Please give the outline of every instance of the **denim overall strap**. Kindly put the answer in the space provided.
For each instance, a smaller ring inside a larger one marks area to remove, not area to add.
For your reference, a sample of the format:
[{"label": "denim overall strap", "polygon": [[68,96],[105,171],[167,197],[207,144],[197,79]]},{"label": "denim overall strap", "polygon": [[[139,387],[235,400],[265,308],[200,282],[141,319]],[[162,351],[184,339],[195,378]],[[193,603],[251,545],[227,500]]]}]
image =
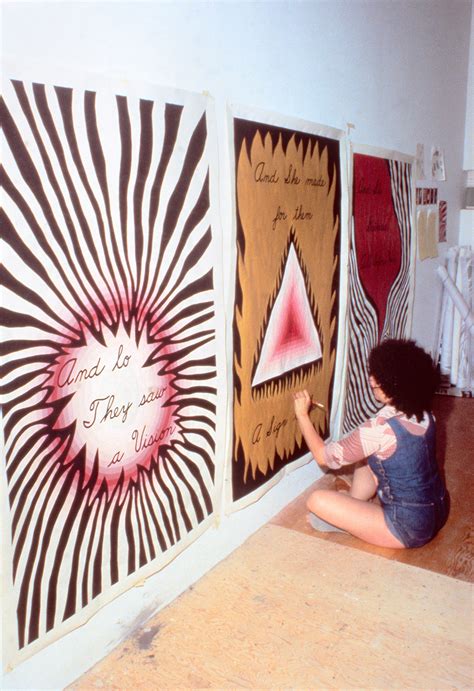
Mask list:
[{"label": "denim overall strap", "polygon": [[409,432],[396,417],[386,420],[396,436],[397,446],[395,451],[389,458],[382,460],[373,455],[368,458],[369,465],[379,481],[378,493],[382,502],[387,503],[406,501],[423,503],[437,500],[442,494],[443,488],[438,471],[436,459],[435,436],[435,426],[433,417],[430,413],[428,427],[424,435],[416,435]]}]

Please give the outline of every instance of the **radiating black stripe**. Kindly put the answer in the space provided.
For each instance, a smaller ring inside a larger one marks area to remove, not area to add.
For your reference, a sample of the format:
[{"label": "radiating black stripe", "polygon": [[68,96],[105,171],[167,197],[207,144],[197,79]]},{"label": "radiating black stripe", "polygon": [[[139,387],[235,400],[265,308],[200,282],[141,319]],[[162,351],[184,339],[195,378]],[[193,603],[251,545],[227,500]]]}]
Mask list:
[{"label": "radiating black stripe", "polygon": [[21,313],[17,311],[13,311],[6,308],[0,308],[0,324],[9,328],[22,327],[33,327],[39,330],[54,334],[60,337],[64,336],[61,332],[30,315]]},{"label": "radiating black stripe", "polygon": [[[35,469],[31,473],[31,466],[26,466],[14,481],[11,481],[9,495],[9,501],[10,507],[13,507],[17,494],[20,493],[20,498],[18,504],[18,508],[12,514],[12,538],[16,543],[17,531],[17,526],[23,511],[29,505],[29,501],[31,494],[37,485],[38,479],[43,472],[45,466],[48,466],[51,461],[54,457],[63,458],[68,448],[64,445],[65,437],[58,436],[58,438],[52,440],[45,437],[43,444],[40,446],[36,456]],[[58,454],[62,446],[62,451]]]},{"label": "radiating black stripe", "polygon": [[[34,84],[33,91],[40,116],[47,131],[62,172],[70,197],[80,225],[82,235],[86,239],[89,248],[93,246],[92,238],[67,166],[63,148],[60,140],[49,108],[44,85]],[[87,292],[97,313],[100,314],[100,310],[96,302],[97,297],[101,304],[101,308],[111,316],[107,303],[103,298],[102,293],[99,289],[82,251],[75,225],[71,217],[62,191],[57,179],[54,174],[50,160],[44,147],[44,161],[48,171],[48,176],[57,197],[69,235],[72,241],[77,262],[88,282],[93,287],[94,297],[88,290]]]},{"label": "radiating black stripe", "polygon": [[[214,310],[214,303],[208,301],[190,305],[177,313],[167,321],[160,325],[160,331],[167,332],[173,330],[173,327],[179,322],[183,320],[187,322],[188,318],[198,313],[203,312],[208,309]],[[153,321],[151,322],[151,326],[166,315],[155,315]],[[210,317],[207,315],[205,321],[208,321]],[[213,311],[207,314],[214,315]]]},{"label": "radiating black stripe", "polygon": [[[207,426],[214,430],[216,429],[216,422],[214,417],[210,417],[203,415],[196,415],[191,417],[187,416],[180,412],[179,415],[179,419],[183,421],[190,421],[199,423],[203,423],[203,425]],[[215,443],[215,437],[205,437],[213,440],[211,446],[214,447]],[[177,389],[184,394],[186,389]],[[200,429],[199,431],[204,434],[205,434],[204,430]],[[193,428],[193,433],[199,432]]]},{"label": "radiating black stripe", "polygon": [[128,188],[130,183],[132,152],[131,129],[130,119],[128,111],[127,99],[122,96],[116,96],[117,105],[118,111],[121,146],[121,152],[119,178],[119,205],[122,245],[129,276],[129,284],[134,291],[134,281],[128,253],[127,241],[128,231],[128,205],[127,200]]},{"label": "radiating black stripe", "polygon": [[87,546],[85,562],[82,575],[81,598],[82,608],[86,607],[89,602],[89,587],[90,567],[93,545],[93,537],[96,532],[101,508],[101,504],[100,502],[93,520],[90,534],[92,536]]},{"label": "radiating black stripe", "polygon": [[[192,374],[192,378],[201,378],[199,377],[209,378],[215,375],[215,371],[216,363],[215,356],[209,356],[209,357],[193,360],[189,360],[182,362],[178,362],[174,364],[174,367],[169,367],[166,372],[171,372],[177,376],[187,376],[182,374],[188,369],[192,369],[200,366],[203,371],[208,367],[212,369],[209,373],[204,371],[199,375]],[[174,360],[170,361],[174,363]]]},{"label": "radiating black stripe", "polygon": [[[18,358],[14,360],[7,361],[4,365],[0,366],[0,377],[3,378],[9,375],[17,369],[24,367],[26,365],[35,363],[39,365],[42,363],[51,363],[54,359],[54,355],[47,354],[45,355],[36,354],[38,355],[28,357]],[[35,370],[35,374],[41,373],[43,369]]]},{"label": "radiating black stripe", "polygon": [[118,581],[120,576],[118,558],[119,534],[120,519],[122,510],[122,507],[118,499],[120,497],[123,487],[123,472],[115,490],[116,501],[113,509],[111,521],[110,534],[110,571],[111,583],[114,584]]},{"label": "radiating black stripe", "polygon": [[[62,622],[71,617],[76,611],[76,603],[78,591],[79,579],[79,567],[82,548],[88,525],[93,511],[99,512],[97,499],[92,502],[86,501],[82,513],[79,524],[77,528],[74,545],[74,549],[71,561],[70,575],[66,592],[66,601],[62,618]],[[77,496],[83,497],[82,493]]]},{"label": "radiating black stripe", "polygon": [[[181,338],[177,338],[173,335],[168,337],[163,337],[163,346],[159,346],[156,352],[168,346],[177,347],[183,346],[188,343],[195,344],[196,348],[202,346],[203,342],[209,338],[207,337],[212,337],[211,340],[215,339],[215,331],[212,329],[205,329],[204,331],[198,332],[194,331]],[[198,341],[200,335],[202,339]]]},{"label": "radiating black stripe", "polygon": [[210,334],[212,335],[204,338],[199,341],[178,350],[177,347],[172,353],[164,354],[160,357],[155,358],[152,356],[148,359],[146,364],[157,364],[160,362],[165,361],[169,364],[177,362],[181,362],[197,349],[210,342],[214,341],[214,334]]},{"label": "radiating black stripe", "polygon": [[141,99],[140,102],[140,141],[138,162],[137,177],[135,184],[133,198],[133,205],[135,240],[135,259],[137,270],[137,286],[141,286],[141,280],[143,264],[144,236],[142,218],[142,210],[145,184],[150,170],[152,155],[153,131],[152,122],[153,102]]},{"label": "radiating black stripe", "polygon": [[206,252],[210,246],[212,237],[210,226],[209,228],[189,254],[184,262],[179,275],[174,282],[180,285],[185,277]]},{"label": "radiating black stripe", "polygon": [[160,197],[164,176],[168,166],[175,147],[183,107],[166,103],[164,115],[164,135],[161,153],[160,161],[157,168],[151,191],[150,200],[148,242],[144,272],[146,278],[139,299],[140,304],[147,302],[145,297],[147,284],[151,281],[151,287],[147,294],[152,294],[155,283],[154,279],[158,274],[157,267],[151,267],[151,261],[153,242],[156,230],[155,225],[159,207]]},{"label": "radiating black stripe", "polygon": [[[34,165],[16,127],[8,114],[8,130],[7,139],[25,181],[30,188],[40,205],[46,220],[55,240],[65,256],[69,271],[73,274],[84,292],[88,294],[81,275],[67,246],[63,231],[58,224],[54,215],[39,174]],[[53,169],[46,149],[35,121],[23,84],[13,80],[13,85],[25,116],[29,124],[45,168],[47,177],[55,192],[63,212],[66,212],[65,221],[74,244],[77,248],[77,241],[70,223],[68,223],[67,211],[65,210],[61,192],[54,175]],[[79,300],[82,310],[92,324],[93,318],[87,306]],[[97,311],[97,307],[91,298],[92,305]]]},{"label": "radiating black stripe", "polygon": [[195,169],[204,152],[206,140],[206,122],[204,114],[197,125],[191,137],[182,168],[181,173],[174,190],[169,199],[163,225],[160,241],[160,253],[153,279],[150,286],[150,292],[153,293],[156,285],[157,278],[159,274],[167,247],[175,231],[178,220],[184,204]]},{"label": "radiating black stripe", "polygon": [[[197,465],[192,459],[191,453],[203,459],[207,467],[215,468],[210,457],[203,449],[191,443],[187,440],[185,449],[187,453],[185,455],[176,444],[173,450],[182,461],[182,465],[191,473],[199,485],[200,493],[199,497],[203,499],[208,515],[213,511],[212,501],[209,492]],[[183,480],[189,488],[193,495],[193,504],[200,523],[204,517],[198,496],[183,475]],[[175,470],[180,477],[181,471],[179,467]]]},{"label": "radiating black stripe", "polygon": [[56,524],[62,508],[69,493],[70,493],[76,471],[73,465],[64,475],[61,489],[51,509],[48,514],[48,518],[41,542],[41,547],[34,580],[34,584],[31,599],[32,616],[30,618],[29,627],[28,642],[30,643],[38,638],[39,634],[41,607],[41,588],[44,575],[44,569],[48,551],[48,547],[53,533],[56,528]]},{"label": "radiating black stripe", "polygon": [[[57,445],[41,458],[41,463],[38,463],[38,468],[32,474],[25,487],[21,488],[18,481],[15,485],[22,490],[19,496],[18,507],[13,513],[12,520],[12,536],[14,539],[14,549],[12,565],[12,571],[14,580],[16,581],[18,565],[22,555],[31,521],[36,505],[41,501],[41,492],[50,481],[52,476],[58,477],[62,472],[58,463],[51,464],[51,459],[57,455],[58,449]],[[28,506],[28,510],[22,528],[17,535],[17,530],[23,511]],[[39,479],[44,470],[49,464],[50,466],[42,479],[40,485],[38,486]],[[45,444],[41,450],[45,451]],[[10,504],[13,506],[13,497]]]},{"label": "radiating black stripe", "polygon": [[[166,455],[167,461],[173,469],[175,474],[188,490],[195,513],[199,523],[201,523],[204,519],[204,513],[200,502],[195,490],[185,476],[179,465],[170,453]],[[207,502],[210,501],[210,497],[206,496],[207,492],[205,489],[205,493],[202,496],[207,506]],[[188,526],[185,518],[186,528],[188,532],[192,529],[192,523]],[[186,460],[179,452],[177,448],[175,448],[175,452],[180,456],[181,460]],[[179,495],[181,500],[182,493],[180,490]],[[182,502],[182,509],[184,510],[184,502]],[[188,469],[191,470],[189,464],[187,464]]]},{"label": "radiating black stripe", "polygon": [[177,292],[171,300],[169,298],[169,294],[158,302],[157,306],[153,306],[153,310],[159,311],[164,309],[168,312],[173,311],[175,307],[185,300],[191,295],[198,295],[213,289],[213,273],[211,268],[207,273],[187,284]]},{"label": "radiating black stripe", "polygon": [[[102,515],[102,519],[100,525],[100,532],[92,567],[93,569],[92,598],[93,599],[99,595],[103,591],[102,582],[103,550],[105,535],[105,527],[107,523],[107,518],[108,514],[111,509],[111,503],[106,501],[105,504]],[[102,489],[105,494],[105,483],[103,480]]]},{"label": "radiating black stripe", "polygon": [[[109,193],[107,184],[106,167],[106,163],[103,151],[97,124],[95,108],[95,93],[86,91],[84,96],[86,127],[91,157],[101,190],[106,210],[107,219],[109,230],[109,234],[112,244],[113,255],[114,261],[122,281],[123,286],[127,285],[126,277],[124,268],[122,264],[114,231]],[[123,305],[121,292],[118,288],[117,295],[123,308],[127,307],[130,309],[129,301],[126,306]]]},{"label": "radiating black stripe", "polygon": [[[180,258],[187,248],[190,236],[193,231],[204,218],[209,208],[209,172],[204,182],[198,199],[194,207],[188,217],[179,238],[178,244],[175,254],[176,259]],[[174,270],[174,264],[171,263],[165,275],[160,283],[160,292],[163,296],[159,304],[159,306],[168,300],[169,293],[164,292],[169,284]],[[198,261],[199,255],[196,255],[194,260],[188,258],[188,261],[183,268],[188,269],[181,272],[180,276],[174,283],[180,283],[183,277],[194,264]],[[209,236],[208,242],[210,245],[211,239]],[[212,285],[212,270],[211,273],[211,287]],[[207,231],[210,237],[210,228]]]},{"label": "radiating black stripe", "polygon": [[[165,530],[171,545],[175,545],[175,538],[171,524],[168,517],[168,514],[154,485],[154,481],[155,479],[160,486],[158,468],[158,463],[155,459],[151,466],[152,479],[150,482],[150,488],[154,495],[156,500],[159,505],[161,514],[161,519],[163,522]],[[161,528],[160,533],[161,535]],[[160,543],[161,546],[161,540]]]},{"label": "radiating black stripe", "polygon": [[184,503],[179,487],[171,470],[172,470],[179,476],[177,465],[165,451],[163,454],[167,462],[162,466],[165,473],[166,471],[168,482],[174,487],[178,505],[178,510],[180,515],[184,522],[186,533],[190,532],[192,528],[192,524]]},{"label": "radiating black stripe", "polygon": [[[16,436],[17,440],[28,428],[38,427],[39,424],[41,427],[33,436],[35,441],[45,436],[45,443],[49,443],[56,438],[47,432],[47,426],[49,421],[46,415],[41,421],[37,421],[22,427]],[[6,440],[18,425],[19,426],[22,419],[41,407],[37,404],[27,406],[15,412],[8,421],[8,434],[5,435]],[[17,466],[21,464],[23,458],[16,453],[14,460],[7,459],[7,475],[10,479],[14,473]],[[22,448],[24,454],[30,445],[27,440]],[[60,431],[56,436],[62,438],[64,432]],[[10,446],[14,447],[14,441]]]},{"label": "radiating black stripe", "polygon": [[69,325],[57,315],[55,311],[50,308],[46,301],[41,298],[37,291],[33,290],[22,283],[9,272],[4,265],[0,265],[0,285],[2,285],[26,301],[35,306],[42,311],[66,330],[69,330]]},{"label": "radiating black stripe", "polygon": [[156,552],[155,545],[151,530],[150,523],[151,517],[147,511],[147,506],[144,497],[145,490],[144,487],[146,479],[140,482],[139,490],[137,492],[137,515],[143,525],[146,536],[146,544],[150,555],[148,558],[145,553],[144,564],[148,563],[156,558]]},{"label": "radiating black stripe", "polygon": [[135,518],[135,523],[139,538],[138,541],[138,568],[143,567],[147,562],[144,533],[147,526],[146,515],[140,514],[139,503],[139,487],[135,483],[132,492],[133,511]]},{"label": "radiating black stripe", "polygon": [[169,511],[172,525],[173,526],[174,536],[173,544],[181,539],[181,536],[176,511],[174,499],[167,485],[166,480],[163,475],[163,464],[158,463],[155,470],[155,478],[160,488],[167,498],[169,507]]},{"label": "radiating black stripe", "polygon": [[[15,251],[29,267],[54,293],[74,317],[78,324],[82,317],[70,303],[65,298],[64,294],[52,280],[43,265],[23,241],[5,213],[0,208],[0,225],[5,232],[5,240]],[[13,185],[7,175],[3,175],[3,186],[20,211],[43,248],[47,248],[48,244],[42,231],[33,214],[24,200]],[[51,259],[69,293],[80,306],[81,302],[71,285],[63,267],[53,252],[49,254]],[[73,326],[69,325],[69,330],[74,330]]]},{"label": "radiating black stripe", "polygon": [[0,356],[7,356],[17,352],[32,348],[44,347],[46,349],[51,349],[59,354],[60,350],[60,347],[57,342],[51,340],[41,339],[35,340],[17,339],[7,340],[0,341]]},{"label": "radiating black stripe", "polygon": [[128,491],[126,501],[127,505],[125,511],[125,532],[128,549],[128,561],[127,576],[136,571],[136,553],[135,542],[133,536],[133,529],[131,515],[133,504],[133,493]]},{"label": "radiating black stripe", "polygon": [[[91,187],[82,160],[76,137],[72,112],[72,98],[73,90],[60,87],[55,87],[62,116],[66,136],[74,163],[84,189],[92,206],[94,213],[99,233],[101,246],[104,253],[107,268],[112,279],[115,290],[111,290],[109,286],[109,296],[117,310],[118,303],[116,296],[119,292],[114,270],[107,246],[103,219],[100,211],[99,206]],[[103,269],[100,263],[95,243],[87,223],[84,223],[84,233],[89,249],[95,261],[95,265],[103,278],[104,282],[108,285]]]},{"label": "radiating black stripe", "polygon": [[[147,515],[152,522],[154,527],[154,534],[157,538],[162,553],[166,550],[166,542],[155,513],[149,494],[151,487],[151,483],[149,480],[149,475],[142,472],[144,471],[140,467],[139,472],[141,476],[141,497],[143,505],[143,513]],[[152,556],[153,560],[156,555],[155,544],[153,538],[150,533],[149,538],[149,544]],[[163,509],[160,503],[161,514],[163,513]]]},{"label": "radiating black stripe", "polygon": [[[80,509],[84,502],[84,493],[76,492],[72,503],[66,518],[62,516],[61,529],[61,535],[56,548],[53,565],[49,576],[46,615],[46,631],[51,630],[55,625],[58,583],[59,574],[63,560],[66,547],[74,527],[77,522]],[[84,475],[83,469],[78,474],[78,480],[79,486],[82,486]],[[79,535],[79,542],[82,543],[83,535]],[[83,517],[87,515],[87,511],[83,511]],[[75,574],[77,578],[77,570]],[[83,520],[80,523],[82,526]]]},{"label": "radiating black stripe", "polygon": [[[26,617],[28,602],[28,595],[33,572],[34,564],[37,554],[40,549],[40,538],[42,530],[42,525],[45,518],[45,509],[43,504],[43,508],[39,511],[35,526],[33,533],[33,538],[29,543],[30,548],[24,571],[22,572],[17,603],[17,615],[19,647],[23,648],[26,641],[26,630],[27,626]],[[44,491],[44,487],[48,484],[50,490],[54,490],[56,486],[62,478],[64,474],[63,469],[57,466],[52,468],[51,472],[44,478],[34,497],[30,502],[30,509],[25,520],[24,530],[27,531],[34,511]],[[15,576],[19,560],[21,556],[19,545],[24,543],[25,539],[19,540],[14,550],[13,563],[13,569]],[[39,608],[30,615],[29,628],[31,632],[36,627],[32,620],[39,615]]]}]

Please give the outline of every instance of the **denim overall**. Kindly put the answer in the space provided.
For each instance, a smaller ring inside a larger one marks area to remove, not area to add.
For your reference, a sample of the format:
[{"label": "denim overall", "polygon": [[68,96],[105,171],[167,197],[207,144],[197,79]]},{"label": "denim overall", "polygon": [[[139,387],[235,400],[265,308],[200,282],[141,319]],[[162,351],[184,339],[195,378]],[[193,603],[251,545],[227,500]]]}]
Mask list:
[{"label": "denim overall", "polygon": [[378,480],[378,495],[382,505],[385,520],[391,532],[407,547],[419,547],[431,540],[446,522],[448,511],[448,502],[445,487],[438,470],[435,447],[435,423],[433,417],[429,414],[429,425],[424,435],[414,435],[407,431],[396,417],[387,420],[396,437],[397,443],[396,452],[386,460],[380,460],[374,455],[368,456],[368,464]]}]

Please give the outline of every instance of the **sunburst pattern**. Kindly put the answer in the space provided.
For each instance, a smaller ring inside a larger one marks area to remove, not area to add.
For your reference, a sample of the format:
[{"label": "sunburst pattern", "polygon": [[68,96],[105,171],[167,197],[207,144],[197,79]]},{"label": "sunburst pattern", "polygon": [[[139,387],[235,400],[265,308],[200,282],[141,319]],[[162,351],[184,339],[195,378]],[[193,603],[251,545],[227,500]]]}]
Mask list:
[{"label": "sunburst pattern", "polygon": [[4,88],[3,202],[2,335],[3,414],[18,638],[19,650],[50,632],[59,633],[95,601],[102,603],[130,584],[130,577],[144,567],[158,569],[185,538],[189,539],[213,511],[216,392],[215,324],[208,143],[205,106],[201,97],[178,104],[11,80]]}]

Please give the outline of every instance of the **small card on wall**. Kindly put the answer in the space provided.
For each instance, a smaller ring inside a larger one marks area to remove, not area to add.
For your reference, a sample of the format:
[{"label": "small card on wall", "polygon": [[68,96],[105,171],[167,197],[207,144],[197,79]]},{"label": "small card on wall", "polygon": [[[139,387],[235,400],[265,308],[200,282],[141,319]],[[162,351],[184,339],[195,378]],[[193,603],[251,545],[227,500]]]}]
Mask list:
[{"label": "small card on wall", "polygon": [[416,147],[416,180],[426,180],[425,167],[425,157],[424,146],[422,143],[418,143]]},{"label": "small card on wall", "polygon": [[434,187],[416,187],[416,206],[428,205],[437,204],[438,200],[438,189]]},{"label": "small card on wall", "polygon": [[440,200],[439,205],[439,237],[438,242],[447,242],[447,201]]},{"label": "small card on wall", "polygon": [[444,157],[444,153],[443,149],[438,146],[434,145],[431,148],[431,158],[432,178],[433,180],[442,181],[446,180],[445,164]]},{"label": "small card on wall", "polygon": [[438,256],[437,241],[438,213],[436,208],[423,206],[417,210],[417,225],[418,247],[418,257],[420,261],[430,258],[434,258]]}]

